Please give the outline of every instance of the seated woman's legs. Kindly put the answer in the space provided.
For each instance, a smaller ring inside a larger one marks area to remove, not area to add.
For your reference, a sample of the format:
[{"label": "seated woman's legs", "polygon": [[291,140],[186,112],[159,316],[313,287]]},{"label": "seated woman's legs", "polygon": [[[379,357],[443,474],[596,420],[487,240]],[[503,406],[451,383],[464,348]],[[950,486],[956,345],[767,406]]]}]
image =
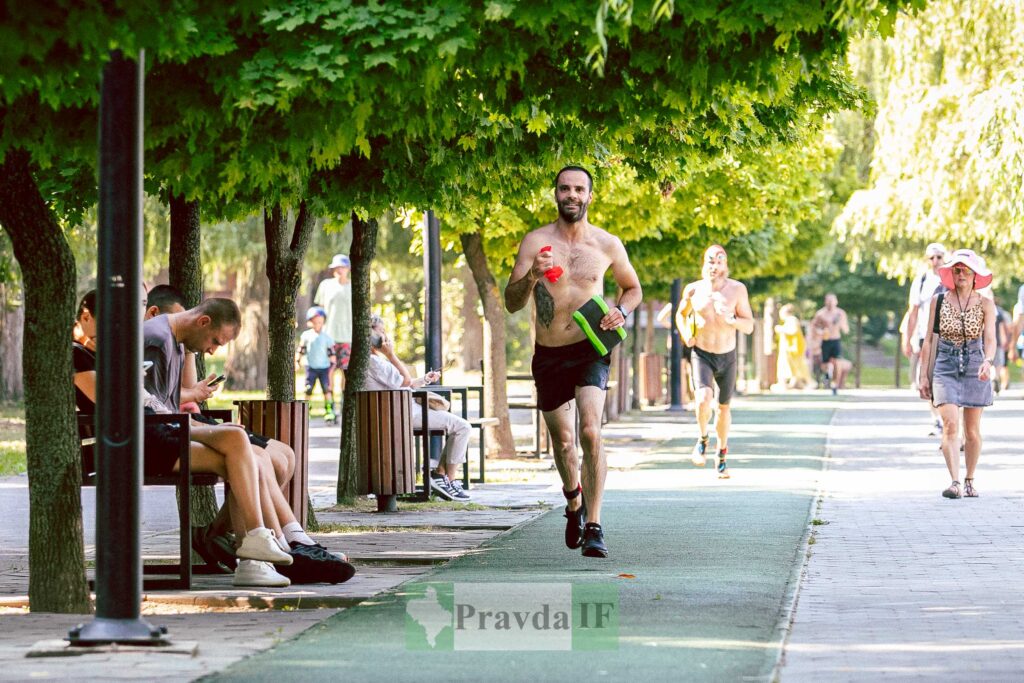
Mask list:
[{"label": "seated woman's legs", "polygon": [[[281,564],[290,564],[292,559],[287,553],[270,495],[270,489],[278,490],[267,460],[267,470],[261,475],[260,462],[251,449],[248,437],[244,430],[230,426],[216,426],[202,425],[193,427],[192,434],[195,444],[202,445],[214,455],[204,453],[196,464],[196,470],[206,466],[222,467],[237,502],[245,531],[238,551],[239,557],[272,561]],[[267,527],[277,535],[278,541],[266,531]],[[263,480],[269,471],[271,478],[268,483]],[[276,546],[276,550],[266,547],[268,543]],[[249,540],[254,533],[260,538]],[[252,553],[248,545],[256,548]]]},{"label": "seated woman's legs", "polygon": [[436,471],[447,475],[452,480],[460,478],[460,468],[466,460],[471,434],[471,425],[465,420],[449,412],[430,410],[428,414],[428,423],[431,428],[443,428],[446,434],[445,443],[441,459],[437,466]]}]

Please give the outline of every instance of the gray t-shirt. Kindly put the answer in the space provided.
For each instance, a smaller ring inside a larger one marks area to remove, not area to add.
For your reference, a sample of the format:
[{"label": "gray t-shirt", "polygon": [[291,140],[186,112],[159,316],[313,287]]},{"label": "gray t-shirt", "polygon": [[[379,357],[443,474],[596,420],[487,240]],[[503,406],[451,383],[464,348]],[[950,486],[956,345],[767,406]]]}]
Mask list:
[{"label": "gray t-shirt", "polygon": [[181,376],[185,357],[184,346],[175,339],[167,315],[161,315],[143,322],[144,352],[144,360],[153,362],[153,365],[145,375],[144,382],[145,389],[167,407],[176,411],[180,404],[180,396]]}]

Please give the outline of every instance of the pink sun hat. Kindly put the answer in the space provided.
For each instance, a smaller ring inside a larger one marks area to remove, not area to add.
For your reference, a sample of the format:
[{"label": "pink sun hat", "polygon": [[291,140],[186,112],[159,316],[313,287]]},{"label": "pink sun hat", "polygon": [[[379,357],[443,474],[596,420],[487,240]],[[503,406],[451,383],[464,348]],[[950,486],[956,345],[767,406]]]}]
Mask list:
[{"label": "pink sun hat", "polygon": [[965,265],[975,273],[975,280],[974,285],[975,289],[981,289],[987,287],[993,279],[993,274],[987,267],[983,258],[970,249],[960,249],[953,252],[948,259],[939,267],[939,276],[943,286],[951,290],[955,288],[952,272],[953,266],[957,264]]}]

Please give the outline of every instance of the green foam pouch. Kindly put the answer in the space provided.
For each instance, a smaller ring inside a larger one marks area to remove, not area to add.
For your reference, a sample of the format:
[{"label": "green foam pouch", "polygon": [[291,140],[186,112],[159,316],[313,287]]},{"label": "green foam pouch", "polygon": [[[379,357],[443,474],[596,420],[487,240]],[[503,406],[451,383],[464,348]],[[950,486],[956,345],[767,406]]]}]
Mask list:
[{"label": "green foam pouch", "polygon": [[623,326],[612,330],[601,330],[600,321],[611,310],[601,296],[595,295],[573,313],[572,317],[582,330],[591,344],[600,356],[605,356],[618,344],[624,340],[627,335]]}]

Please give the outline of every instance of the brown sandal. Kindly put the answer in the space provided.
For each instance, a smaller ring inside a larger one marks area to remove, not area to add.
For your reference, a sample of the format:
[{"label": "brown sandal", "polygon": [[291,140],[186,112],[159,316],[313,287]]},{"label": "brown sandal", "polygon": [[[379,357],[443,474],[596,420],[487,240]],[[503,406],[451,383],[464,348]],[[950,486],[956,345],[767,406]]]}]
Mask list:
[{"label": "brown sandal", "polygon": [[964,497],[980,497],[977,491],[973,485],[973,478],[965,478],[964,483]]},{"label": "brown sandal", "polygon": [[962,497],[961,487],[959,482],[954,480],[949,487],[942,492],[942,496],[947,498],[954,499],[958,499]]}]

